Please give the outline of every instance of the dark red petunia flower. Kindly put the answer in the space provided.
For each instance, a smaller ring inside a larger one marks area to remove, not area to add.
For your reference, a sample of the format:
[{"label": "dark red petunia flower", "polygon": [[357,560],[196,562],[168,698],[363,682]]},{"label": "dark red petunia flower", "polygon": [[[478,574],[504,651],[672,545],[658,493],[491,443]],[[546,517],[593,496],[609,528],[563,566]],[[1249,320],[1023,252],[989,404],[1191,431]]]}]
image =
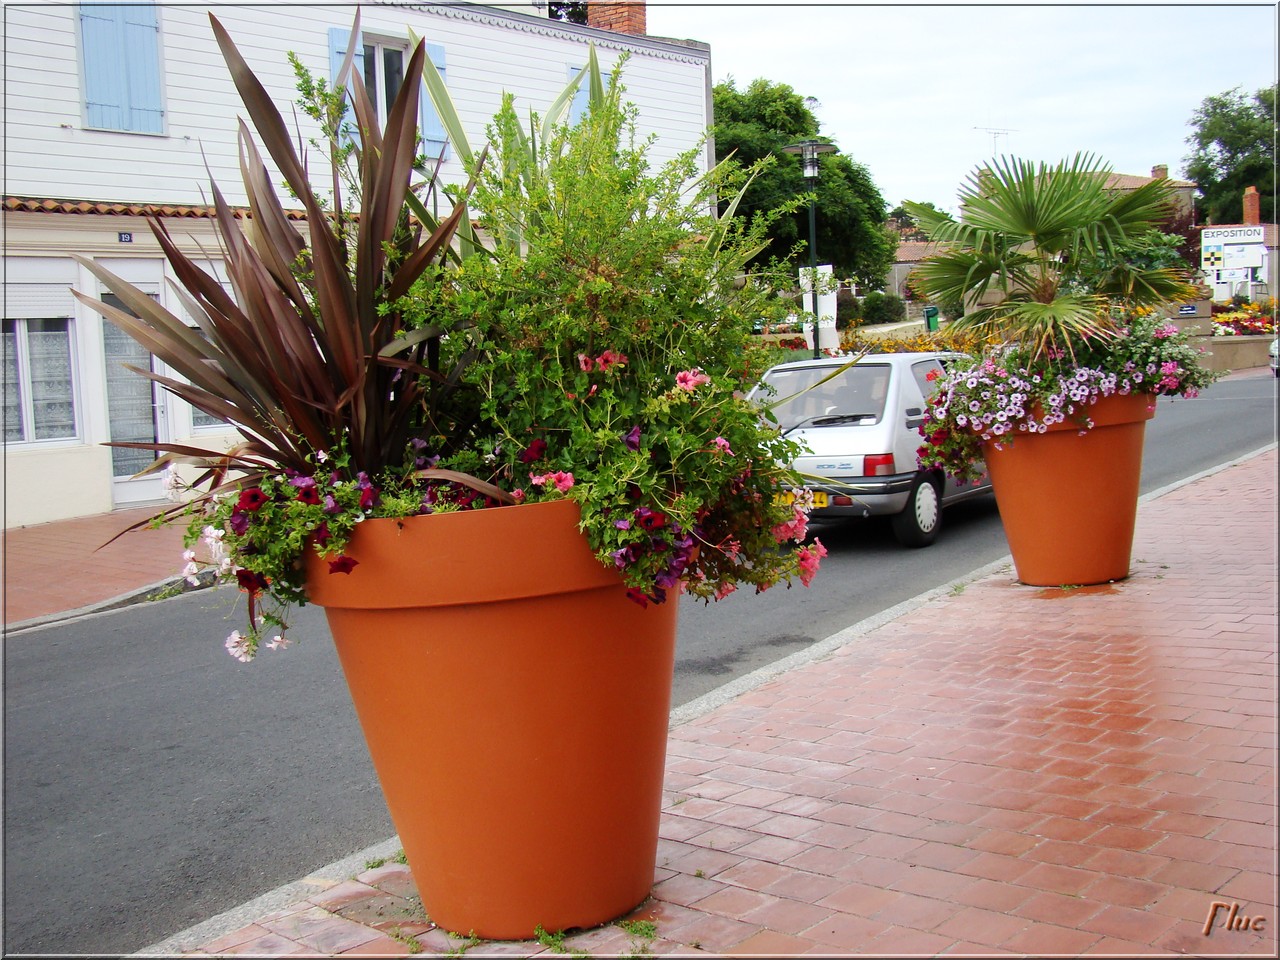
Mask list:
[{"label": "dark red petunia flower", "polygon": [[242,491],[238,500],[236,509],[240,511],[255,512],[268,502],[268,498],[260,488],[254,487]]},{"label": "dark red petunia flower", "polygon": [[547,448],[547,442],[541,438],[537,438],[532,441],[527,449],[521,452],[518,456],[519,461],[526,464],[535,462],[541,459],[545,455]]},{"label": "dark red petunia flower", "polygon": [[649,508],[642,508],[636,512],[637,520],[642,529],[649,531],[658,530],[666,525],[668,519],[666,515],[660,511],[655,511]]},{"label": "dark red petunia flower", "polygon": [[267,588],[269,581],[261,574],[242,568],[236,570],[236,575],[239,588],[251,594],[255,594]]},{"label": "dark red petunia flower", "polygon": [[629,599],[638,604],[643,608],[647,607],[649,603],[649,598],[643,592],[636,588],[629,588],[626,595]]},{"label": "dark red petunia flower", "polygon": [[340,573],[349,574],[354,567],[358,565],[358,561],[344,554],[334,559],[329,561],[329,572],[332,574]]},{"label": "dark red petunia flower", "polygon": [[309,505],[319,505],[321,501],[320,495],[318,490],[315,486],[300,488],[295,499]]}]

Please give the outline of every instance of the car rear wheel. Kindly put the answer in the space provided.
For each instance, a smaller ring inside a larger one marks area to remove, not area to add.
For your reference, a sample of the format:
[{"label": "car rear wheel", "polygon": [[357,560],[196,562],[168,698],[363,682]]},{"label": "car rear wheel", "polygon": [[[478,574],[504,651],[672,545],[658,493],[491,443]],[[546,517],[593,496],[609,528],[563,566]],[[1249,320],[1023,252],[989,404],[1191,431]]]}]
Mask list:
[{"label": "car rear wheel", "polygon": [[892,526],[895,537],[902,545],[910,547],[922,547],[932,544],[937,538],[941,524],[941,499],[937,483],[929,476],[922,474],[917,476],[912,486],[905,509],[900,513],[891,517]]}]

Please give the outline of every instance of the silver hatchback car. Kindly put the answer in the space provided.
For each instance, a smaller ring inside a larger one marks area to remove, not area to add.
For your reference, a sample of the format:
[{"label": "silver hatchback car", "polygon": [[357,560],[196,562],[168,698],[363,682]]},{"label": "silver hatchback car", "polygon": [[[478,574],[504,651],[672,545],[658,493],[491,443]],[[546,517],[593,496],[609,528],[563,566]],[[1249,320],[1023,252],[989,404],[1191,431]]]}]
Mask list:
[{"label": "silver hatchback car", "polygon": [[927,546],[939,536],[943,506],[989,492],[991,486],[985,475],[978,484],[954,482],[940,474],[917,469],[916,453],[923,440],[918,428],[923,424],[931,372],[940,373],[951,360],[969,359],[960,354],[935,352],[867,355],[837,374],[850,360],[836,357],[786,363],[769,369],[750,396],[771,406],[782,430],[808,448],[792,465],[803,476],[814,497],[813,519],[889,515],[896,538],[907,547]]}]

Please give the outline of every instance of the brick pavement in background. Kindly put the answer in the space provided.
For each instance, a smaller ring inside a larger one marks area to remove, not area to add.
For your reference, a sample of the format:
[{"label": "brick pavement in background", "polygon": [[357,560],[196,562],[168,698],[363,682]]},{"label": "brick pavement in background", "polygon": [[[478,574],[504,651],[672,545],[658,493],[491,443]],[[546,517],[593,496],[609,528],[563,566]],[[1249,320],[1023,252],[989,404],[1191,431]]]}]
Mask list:
[{"label": "brick pavement in background", "polygon": [[[630,917],[655,921],[657,938],[644,941],[614,925],[568,935],[563,947],[605,956],[647,947],[655,953],[751,955],[1106,955],[1180,954],[1276,956],[1277,455],[1271,451],[1171,492],[1141,507],[1129,580],[1075,590],[1025,587],[1000,572],[943,595],[853,640],[823,659],[790,671],[671,731],[654,895]],[[444,954],[467,944],[428,924],[406,866],[382,865],[188,954]],[[474,944],[472,955],[528,955],[550,951],[533,942]],[[1225,928],[1232,904],[1238,916],[1265,918],[1263,931]],[[1214,902],[1224,904],[1208,936],[1203,931]]]},{"label": "brick pavement in background", "polygon": [[162,506],[151,506],[4,530],[4,624],[11,625],[108,601],[178,575],[182,567],[183,529],[180,525],[131,532],[103,547],[107,542],[134,523],[154,515]]}]

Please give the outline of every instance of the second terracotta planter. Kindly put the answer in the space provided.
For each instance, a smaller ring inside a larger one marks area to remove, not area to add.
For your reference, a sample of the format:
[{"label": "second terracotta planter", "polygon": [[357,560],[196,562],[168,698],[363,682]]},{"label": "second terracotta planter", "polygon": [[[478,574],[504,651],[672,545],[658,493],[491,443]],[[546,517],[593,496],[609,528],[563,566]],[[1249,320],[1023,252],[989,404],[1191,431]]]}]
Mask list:
[{"label": "second terracotta planter", "polygon": [[1050,427],[1046,434],[1017,434],[1006,445],[984,444],[984,454],[1019,581],[1038,586],[1089,585],[1128,577],[1139,490],[1145,425],[1155,412],[1155,397],[1145,394],[1103,397],[1087,409],[1094,426],[1082,434],[1080,424],[1072,419]]},{"label": "second terracotta planter", "polygon": [[579,532],[577,505],[562,501],[361,524],[346,553],[359,561],[350,574],[332,574],[318,557],[308,560],[308,588],[312,601],[325,608],[359,720],[426,913],[444,929],[494,939],[529,939],[538,925],[549,931],[598,925],[624,914],[647,897],[654,877],[679,599],[643,608],[627,598],[620,576],[600,564]]}]

